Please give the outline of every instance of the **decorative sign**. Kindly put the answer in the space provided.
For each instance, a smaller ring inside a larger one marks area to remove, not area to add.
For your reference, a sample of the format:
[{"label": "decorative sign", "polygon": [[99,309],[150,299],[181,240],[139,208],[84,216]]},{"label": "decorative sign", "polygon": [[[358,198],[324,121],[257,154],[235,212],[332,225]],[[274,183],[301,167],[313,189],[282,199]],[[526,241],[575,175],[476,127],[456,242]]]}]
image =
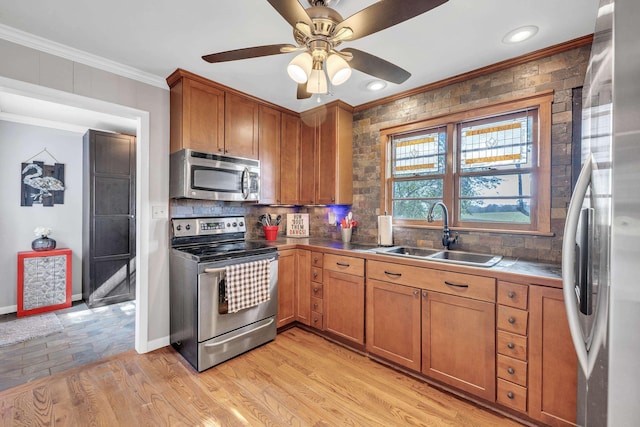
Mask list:
[{"label": "decorative sign", "polygon": [[21,168],[21,206],[31,206],[35,203],[45,206],[51,206],[64,203],[64,173],[65,165],[58,163],[51,165],[46,165],[40,161],[34,161],[30,163],[22,163]]},{"label": "decorative sign", "polygon": [[309,237],[309,214],[305,213],[296,213],[292,214],[287,214],[287,220],[286,237]]}]

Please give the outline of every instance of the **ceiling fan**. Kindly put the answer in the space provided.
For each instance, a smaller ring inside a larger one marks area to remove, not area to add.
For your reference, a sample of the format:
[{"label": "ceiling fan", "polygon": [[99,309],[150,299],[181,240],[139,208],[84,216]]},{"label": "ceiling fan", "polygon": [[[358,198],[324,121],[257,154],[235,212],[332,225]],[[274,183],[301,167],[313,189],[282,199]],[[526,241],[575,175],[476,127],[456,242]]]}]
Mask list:
[{"label": "ceiling fan", "polygon": [[417,16],[443,4],[449,0],[381,0],[345,19],[329,5],[340,0],[307,0],[312,7],[306,9],[296,0],[267,0],[271,5],[293,28],[293,34],[297,45],[289,44],[278,44],[239,49],[206,55],[201,58],[210,63],[231,61],[301,51],[287,66],[288,75],[298,84],[297,99],[309,98],[313,93],[328,93],[327,76],[332,84],[337,86],[345,82],[351,76],[352,68],[381,79],[399,84],[407,80],[412,75],[405,70],[381,58],[353,48],[336,49],[342,42],[354,40],[364,37]]}]

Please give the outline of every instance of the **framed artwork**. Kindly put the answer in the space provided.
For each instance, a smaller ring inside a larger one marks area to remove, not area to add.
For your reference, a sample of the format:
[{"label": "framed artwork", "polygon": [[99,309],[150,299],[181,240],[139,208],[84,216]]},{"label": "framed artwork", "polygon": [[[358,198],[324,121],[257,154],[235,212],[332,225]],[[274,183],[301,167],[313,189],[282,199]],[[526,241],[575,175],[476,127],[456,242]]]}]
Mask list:
[{"label": "framed artwork", "polygon": [[21,206],[31,206],[34,204],[41,204],[44,206],[51,206],[64,203],[64,192],[65,188],[64,179],[64,175],[65,165],[58,163],[51,165],[46,165],[40,161],[33,161],[33,162],[21,164]]}]

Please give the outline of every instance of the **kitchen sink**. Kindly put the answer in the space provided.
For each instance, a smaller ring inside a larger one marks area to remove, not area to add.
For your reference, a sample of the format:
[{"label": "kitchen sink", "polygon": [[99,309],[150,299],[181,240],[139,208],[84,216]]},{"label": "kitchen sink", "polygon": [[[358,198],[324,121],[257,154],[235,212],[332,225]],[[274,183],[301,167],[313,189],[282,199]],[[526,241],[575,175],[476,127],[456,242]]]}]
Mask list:
[{"label": "kitchen sink", "polygon": [[459,264],[480,267],[490,267],[498,263],[502,258],[502,256],[496,256],[488,254],[484,254],[456,251],[449,251],[432,249],[396,246],[389,248],[379,248],[373,249],[374,253],[403,257],[448,263]]}]

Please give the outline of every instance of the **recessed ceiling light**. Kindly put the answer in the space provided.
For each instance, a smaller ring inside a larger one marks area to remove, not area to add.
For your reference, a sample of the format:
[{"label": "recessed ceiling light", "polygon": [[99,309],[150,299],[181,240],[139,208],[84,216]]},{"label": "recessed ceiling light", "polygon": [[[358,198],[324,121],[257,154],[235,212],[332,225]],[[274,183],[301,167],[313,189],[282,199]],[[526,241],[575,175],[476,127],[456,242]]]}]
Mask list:
[{"label": "recessed ceiling light", "polygon": [[538,31],[538,27],[533,25],[525,26],[513,30],[506,34],[502,41],[505,43],[518,43],[526,40],[534,36]]},{"label": "recessed ceiling light", "polygon": [[386,82],[381,80],[374,80],[369,82],[366,86],[367,89],[371,91],[377,91],[381,90],[386,87]]}]

